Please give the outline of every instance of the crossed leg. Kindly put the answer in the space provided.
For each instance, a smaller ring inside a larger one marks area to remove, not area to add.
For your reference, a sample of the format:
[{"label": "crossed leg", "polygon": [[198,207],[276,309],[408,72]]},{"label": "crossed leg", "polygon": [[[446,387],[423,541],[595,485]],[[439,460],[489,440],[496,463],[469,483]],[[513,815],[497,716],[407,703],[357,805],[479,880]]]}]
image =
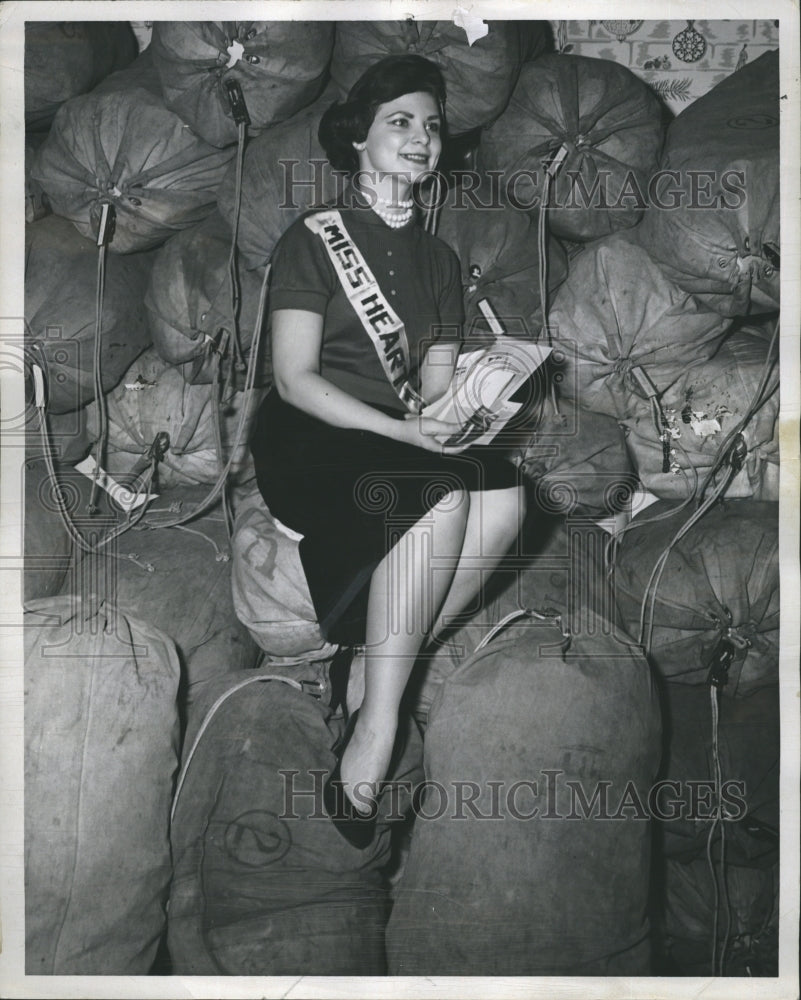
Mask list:
[{"label": "crossed leg", "polygon": [[396,542],[373,573],[369,594],[364,669],[364,694],[355,728],[342,759],[341,777],[349,798],[366,812],[377,784],[387,773],[397,730],[399,705],[415,660],[427,638],[438,635],[462,612],[471,607],[483,584],[518,537],[525,504],[523,490],[517,486],[505,489],[471,493],[451,492]]}]

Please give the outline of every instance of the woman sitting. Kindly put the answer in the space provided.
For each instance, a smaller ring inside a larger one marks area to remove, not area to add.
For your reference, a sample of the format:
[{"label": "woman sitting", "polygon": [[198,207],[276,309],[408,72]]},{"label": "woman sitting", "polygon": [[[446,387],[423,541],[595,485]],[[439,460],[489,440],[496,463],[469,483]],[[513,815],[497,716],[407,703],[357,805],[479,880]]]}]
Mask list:
[{"label": "woman sitting", "polygon": [[369,844],[379,783],[388,773],[397,731],[399,706],[410,672],[424,644],[436,640],[460,613],[474,610],[482,585],[518,536],[525,500],[514,465],[490,446],[466,449],[444,443],[460,428],[425,416],[425,407],[444,395],[452,378],[463,320],[460,261],[445,243],[425,231],[415,220],[415,187],[434,172],[441,151],[445,124],[445,87],[438,67],[418,55],[390,56],[371,67],[354,86],[345,102],[331,106],[320,123],[319,138],[334,168],[349,171],[350,185],[335,210],[309,213],[289,227],[274,252],[271,291],[273,388],[262,406],[251,443],[259,487],[272,514],[302,535],[300,554],[322,632],[329,641],[365,647],[364,697],[340,745],[338,765],[325,787],[325,805],[339,831],[355,845]]}]

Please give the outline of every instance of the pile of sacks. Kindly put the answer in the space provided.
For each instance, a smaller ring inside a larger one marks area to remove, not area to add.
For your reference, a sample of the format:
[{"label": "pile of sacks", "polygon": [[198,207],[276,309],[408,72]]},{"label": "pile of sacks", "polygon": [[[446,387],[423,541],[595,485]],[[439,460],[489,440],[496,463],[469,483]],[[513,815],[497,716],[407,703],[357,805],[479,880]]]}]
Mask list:
[{"label": "pile of sacks", "polygon": [[[648,798],[658,774],[682,783],[710,767],[709,672],[717,661],[725,774],[759,785],[723,868],[738,902],[730,954],[746,951],[756,925],[773,930],[777,854],[778,558],[778,56],[770,53],[735,73],[666,127],[664,108],[645,84],[617,63],[552,53],[542,22],[486,22],[480,38],[450,22],[232,22],[155,22],[152,45],[136,56],[125,26],[74,26],[82,44],[105,46],[92,74],[67,73],[59,91],[28,102],[25,316],[30,358],[44,374],[45,399],[31,397],[25,491],[27,972],[77,974],[146,974],[166,936],[172,971],[183,974],[460,975],[650,974],[653,938],[680,968],[696,972],[717,919],[693,875],[705,851],[710,819],[664,823]],[[461,261],[468,338],[490,334],[480,302],[487,299],[510,334],[549,341],[552,389],[507,441],[530,486],[532,514],[524,543],[490,602],[418,671],[402,756],[391,775],[407,792],[382,798],[378,838],[364,855],[347,846],[315,811],[316,780],[297,786],[298,815],[286,816],[286,774],[325,775],[344,720],[332,707],[329,668],[340,652],[320,634],[292,535],[272,518],[255,488],[247,441],[253,416],[270,383],[267,266],[278,237],[305,210],[342,190],[315,137],[320,114],[377,57],[410,50],[436,60],[446,76],[450,132],[469,150],[467,173],[451,165],[435,225]],[[75,465],[93,454],[127,493],[157,495],[129,517]],[[633,520],[613,553],[596,521],[624,512],[637,489],[660,501]],[[436,800],[435,786],[453,789],[463,780],[505,788],[498,800]],[[69,25],[29,25],[29,52],[47,38],[69,37]],[[239,83],[251,124],[237,125],[227,98],[229,82]],[[610,822],[598,823],[597,782],[611,781]],[[665,849],[652,857],[649,819],[665,825]],[[514,610],[528,612],[482,647],[490,628]],[[25,88],[42,87],[40,61],[28,59]],[[43,693],[57,671],[59,720]],[[396,847],[417,815],[401,867]],[[296,199],[284,203],[288,160]],[[102,230],[112,205],[116,229]]]}]

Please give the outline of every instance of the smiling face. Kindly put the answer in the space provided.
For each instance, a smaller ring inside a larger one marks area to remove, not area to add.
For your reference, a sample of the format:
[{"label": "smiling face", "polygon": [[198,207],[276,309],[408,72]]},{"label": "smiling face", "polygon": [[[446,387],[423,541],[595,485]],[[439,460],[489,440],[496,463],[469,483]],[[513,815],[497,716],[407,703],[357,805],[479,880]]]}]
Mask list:
[{"label": "smiling face", "polygon": [[392,101],[379,105],[365,142],[353,144],[359,155],[360,169],[368,173],[392,175],[410,184],[435,167],[441,151],[441,119],[436,99],[425,91],[402,96]]}]

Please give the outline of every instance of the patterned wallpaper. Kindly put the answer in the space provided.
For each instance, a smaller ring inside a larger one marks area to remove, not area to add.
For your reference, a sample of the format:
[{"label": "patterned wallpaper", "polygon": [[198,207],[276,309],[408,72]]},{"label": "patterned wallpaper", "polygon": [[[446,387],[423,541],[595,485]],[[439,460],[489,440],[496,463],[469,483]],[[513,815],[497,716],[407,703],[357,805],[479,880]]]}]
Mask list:
[{"label": "patterned wallpaper", "polygon": [[577,55],[609,59],[625,65],[652,86],[674,113],[678,114],[686,105],[704,94],[736,69],[766,52],[778,48],[779,36],[777,22],[773,20],[666,20],[629,21],[568,20],[551,21],[557,50]]}]

